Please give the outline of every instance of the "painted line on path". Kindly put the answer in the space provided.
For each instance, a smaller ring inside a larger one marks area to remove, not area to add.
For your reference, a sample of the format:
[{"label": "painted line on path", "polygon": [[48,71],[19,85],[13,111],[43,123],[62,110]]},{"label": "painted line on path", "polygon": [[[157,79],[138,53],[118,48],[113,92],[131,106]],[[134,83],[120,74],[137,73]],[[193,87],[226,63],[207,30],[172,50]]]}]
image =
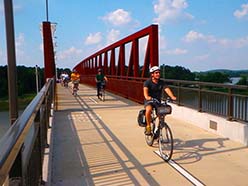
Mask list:
[{"label": "painted line on path", "polygon": [[97,104],[97,102],[94,98],[90,97],[88,98],[93,102]]},{"label": "painted line on path", "polygon": [[[177,171],[189,181],[196,186],[205,186],[205,184],[204,184],[199,180],[195,177],[182,167],[175,162],[176,161],[171,160],[170,159],[167,163]],[[153,152],[156,153],[159,157],[163,159],[159,151],[158,150]]]}]

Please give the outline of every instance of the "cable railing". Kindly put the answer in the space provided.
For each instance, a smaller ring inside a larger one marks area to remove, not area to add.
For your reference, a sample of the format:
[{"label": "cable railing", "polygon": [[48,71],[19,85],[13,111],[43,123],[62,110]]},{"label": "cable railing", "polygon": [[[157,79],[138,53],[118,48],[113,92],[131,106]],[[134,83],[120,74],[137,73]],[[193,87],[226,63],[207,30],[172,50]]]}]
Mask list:
[{"label": "cable railing", "polygon": [[21,116],[15,121],[0,140],[0,185],[6,184],[7,185],[28,185],[26,186],[40,185],[42,182],[42,167],[44,156],[44,152],[47,145],[47,133],[49,126],[49,120],[51,112],[51,108],[54,100],[54,80],[50,78],[41,90],[26,108],[23,112]]}]

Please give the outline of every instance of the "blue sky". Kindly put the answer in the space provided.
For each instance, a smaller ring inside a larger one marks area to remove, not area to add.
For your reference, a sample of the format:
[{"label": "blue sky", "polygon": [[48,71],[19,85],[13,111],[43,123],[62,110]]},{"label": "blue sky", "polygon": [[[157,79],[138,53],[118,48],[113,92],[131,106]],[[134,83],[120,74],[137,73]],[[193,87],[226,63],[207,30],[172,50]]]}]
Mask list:
[{"label": "blue sky", "polygon": [[[151,0],[92,0],[88,1],[76,0],[49,0],[49,21],[56,24],[55,38],[56,46],[56,63],[59,68],[72,68],[83,59],[100,49],[139,30],[152,24],[159,24],[159,48],[160,64],[164,64],[172,66],[180,65],[193,71],[203,71],[215,69],[230,69],[235,70],[248,69],[248,0]],[[38,65],[43,67],[43,58],[42,39],[40,29],[40,25],[42,21],[46,21],[45,0],[13,0],[14,8],[15,33],[16,49],[16,61],[17,65],[33,66]],[[3,0],[0,0],[0,65],[7,65],[6,53],[5,24],[3,4]]]}]

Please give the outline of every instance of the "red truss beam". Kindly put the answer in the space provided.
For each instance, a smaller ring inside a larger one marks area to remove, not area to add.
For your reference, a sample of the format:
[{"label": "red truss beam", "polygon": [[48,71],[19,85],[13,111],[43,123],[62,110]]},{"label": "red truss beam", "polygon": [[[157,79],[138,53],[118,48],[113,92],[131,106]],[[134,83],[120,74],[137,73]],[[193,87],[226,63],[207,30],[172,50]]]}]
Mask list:
[{"label": "red truss beam", "polygon": [[[98,68],[102,68],[106,75],[124,76],[133,77],[147,77],[149,73],[148,72],[150,66],[159,65],[158,56],[158,25],[151,25],[139,31],[104,48],[83,60],[77,65],[74,68],[83,75],[91,75],[96,74]],[[148,36],[147,45],[145,56],[143,62],[140,61],[139,57],[140,56],[139,51],[139,39]],[[129,59],[129,64],[125,67],[125,60],[126,52],[125,45],[131,42],[131,49]],[[116,49],[119,49],[118,57],[116,57]],[[142,67],[141,71],[139,66],[140,62]]]}]

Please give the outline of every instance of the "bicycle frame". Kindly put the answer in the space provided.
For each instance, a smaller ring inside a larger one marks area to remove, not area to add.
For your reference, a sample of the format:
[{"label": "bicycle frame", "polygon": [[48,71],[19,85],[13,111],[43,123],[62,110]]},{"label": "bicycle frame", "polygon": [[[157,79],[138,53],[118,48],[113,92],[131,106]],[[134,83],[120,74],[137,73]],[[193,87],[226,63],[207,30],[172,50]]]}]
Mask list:
[{"label": "bicycle frame", "polygon": [[[166,114],[171,112],[167,112],[167,108],[165,104],[166,109],[162,110],[163,109],[159,110],[158,107],[152,109],[151,117],[152,125],[152,134],[151,136],[147,135],[145,137],[146,141],[149,146],[152,146],[155,139],[158,139],[159,147],[159,151],[161,156],[165,161],[169,161],[171,159],[173,152],[173,137],[172,132],[170,128],[166,122],[165,121],[164,122]],[[157,117],[159,119],[158,124],[156,122]],[[159,131],[155,131],[156,125],[157,125],[157,130]]]}]

